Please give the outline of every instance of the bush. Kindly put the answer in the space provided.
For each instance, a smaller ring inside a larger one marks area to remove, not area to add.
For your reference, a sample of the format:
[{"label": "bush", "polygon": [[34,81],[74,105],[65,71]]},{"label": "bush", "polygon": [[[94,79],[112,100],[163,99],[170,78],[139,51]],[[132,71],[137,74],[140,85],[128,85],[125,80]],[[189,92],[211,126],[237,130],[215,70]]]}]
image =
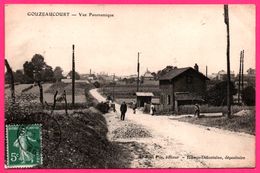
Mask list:
[{"label": "bush", "polygon": [[102,103],[98,103],[95,107],[97,109],[104,114],[104,113],[108,113],[109,109],[109,105],[107,103],[101,102]]},{"label": "bush", "polygon": [[254,106],[255,104],[255,88],[251,86],[249,86],[245,88],[242,92],[242,100],[246,105],[250,106]]},{"label": "bush", "polygon": [[[85,109],[89,108],[90,106],[86,103],[74,103],[74,107],[72,104],[72,103],[67,103],[67,109],[70,110]],[[65,110],[66,105],[65,104],[64,102],[58,102],[57,104],[56,102],[55,109],[56,110]],[[49,110],[50,110],[54,109],[52,108],[52,104],[47,105],[49,106]]]},{"label": "bush", "polygon": [[93,84],[96,88],[100,88],[100,86],[101,86],[99,82],[95,81]]},{"label": "bush", "polygon": [[[223,81],[216,84],[211,88],[207,91],[207,96],[206,100],[207,100],[209,104],[216,106],[220,106],[227,105],[227,81]],[[236,92],[235,86],[233,82],[230,82],[230,89],[231,99],[231,103],[233,103],[233,98],[232,96],[236,94],[237,90]]]},{"label": "bush", "polygon": [[15,103],[12,103],[12,99],[9,97],[5,98],[5,123],[8,124],[13,124],[18,123],[29,115],[35,112],[39,112],[43,111],[42,106],[41,104],[36,102],[35,99],[38,97],[33,94],[21,94],[21,95],[16,97],[16,99]]}]

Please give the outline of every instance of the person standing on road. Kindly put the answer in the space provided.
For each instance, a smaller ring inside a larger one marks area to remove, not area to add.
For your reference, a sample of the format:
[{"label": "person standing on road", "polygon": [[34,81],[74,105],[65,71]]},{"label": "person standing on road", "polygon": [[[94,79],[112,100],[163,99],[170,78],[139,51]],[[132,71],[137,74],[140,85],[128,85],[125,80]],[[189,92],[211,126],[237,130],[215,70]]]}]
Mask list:
[{"label": "person standing on road", "polygon": [[136,113],[137,105],[134,101],[133,103],[133,114],[135,114]]},{"label": "person standing on road", "polygon": [[125,102],[123,102],[120,107],[121,115],[121,120],[124,121],[126,112],[127,112],[127,106]]},{"label": "person standing on road", "polygon": [[153,115],[154,115],[155,107],[151,102],[150,110],[150,114]]},{"label": "person standing on road", "polygon": [[200,108],[198,104],[196,102],[195,107],[195,117],[198,116],[196,117],[200,118]]}]

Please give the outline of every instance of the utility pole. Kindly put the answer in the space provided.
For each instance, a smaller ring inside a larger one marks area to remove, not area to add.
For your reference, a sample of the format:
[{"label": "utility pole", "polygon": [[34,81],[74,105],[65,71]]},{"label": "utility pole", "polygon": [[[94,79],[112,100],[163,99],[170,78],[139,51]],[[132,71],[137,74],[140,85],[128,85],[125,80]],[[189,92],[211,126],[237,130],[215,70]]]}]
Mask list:
[{"label": "utility pole", "polygon": [[243,54],[241,50],[240,53],[240,59],[239,72],[239,76],[238,91],[238,105],[240,103],[241,91],[241,77],[242,63],[242,55],[243,57],[242,53]]},{"label": "utility pole", "polygon": [[72,48],[72,105],[74,108],[75,100],[75,62],[74,51],[74,47],[75,47],[73,43]]},{"label": "utility pole", "polygon": [[226,52],[227,60],[227,117],[230,118],[231,118],[231,103],[230,86],[230,41],[229,24],[229,20],[228,5],[224,5],[224,19],[225,19],[224,21],[226,25],[227,33],[227,48]]},{"label": "utility pole", "polygon": [[137,79],[137,93],[139,90],[139,77],[140,69],[139,56],[140,53],[138,52],[137,66],[137,74],[138,72]]},{"label": "utility pole", "polygon": [[242,52],[242,60],[241,65],[242,63],[241,76],[241,80],[242,82],[241,87],[241,91],[243,91],[244,87],[244,49]]},{"label": "utility pole", "polygon": [[206,66],[206,77],[208,77],[208,66]]},{"label": "utility pole", "polygon": [[114,96],[115,92],[114,94],[115,90],[115,74],[114,72],[113,79],[113,103],[115,99],[115,94]]}]

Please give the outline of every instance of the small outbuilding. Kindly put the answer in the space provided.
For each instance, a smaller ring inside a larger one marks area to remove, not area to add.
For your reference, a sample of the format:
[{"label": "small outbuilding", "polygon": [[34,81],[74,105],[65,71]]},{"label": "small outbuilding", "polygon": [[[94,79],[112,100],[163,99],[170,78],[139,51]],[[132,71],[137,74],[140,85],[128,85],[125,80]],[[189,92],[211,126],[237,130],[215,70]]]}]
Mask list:
[{"label": "small outbuilding", "polygon": [[155,95],[151,92],[136,92],[136,96],[137,102],[136,100],[137,106],[138,107],[144,107],[145,103],[148,104],[150,104],[153,96]]}]

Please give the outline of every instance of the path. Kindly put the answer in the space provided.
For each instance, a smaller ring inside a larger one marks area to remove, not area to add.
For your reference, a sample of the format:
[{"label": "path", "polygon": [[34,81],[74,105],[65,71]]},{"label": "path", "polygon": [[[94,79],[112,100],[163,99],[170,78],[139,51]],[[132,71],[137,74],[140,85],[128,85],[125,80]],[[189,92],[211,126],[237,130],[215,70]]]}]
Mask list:
[{"label": "path", "polygon": [[[153,138],[145,142],[145,139],[137,141],[141,143],[147,143],[147,149],[154,144],[159,146],[151,149],[150,150],[155,157],[152,161],[152,167],[212,167],[216,168],[223,167],[254,167],[255,163],[255,136],[242,133],[233,132],[225,130],[197,125],[178,121],[170,116],[153,116],[137,111],[137,113],[133,114],[130,108],[126,116],[127,121],[142,125],[153,134]],[[89,92],[99,101],[105,101],[104,97],[98,93],[97,89],[94,89]],[[117,111],[119,111],[119,105],[116,104]],[[115,123],[120,123],[120,121],[116,121]]]}]

